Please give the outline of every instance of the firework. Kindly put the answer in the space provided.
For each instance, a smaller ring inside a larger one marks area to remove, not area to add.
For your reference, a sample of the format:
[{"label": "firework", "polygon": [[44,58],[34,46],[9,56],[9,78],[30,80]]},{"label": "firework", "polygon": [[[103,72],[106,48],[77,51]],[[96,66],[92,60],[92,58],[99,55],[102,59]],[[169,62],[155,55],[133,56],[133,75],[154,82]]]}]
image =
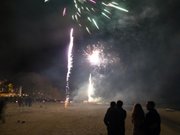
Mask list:
[{"label": "firework", "polygon": [[84,52],[85,55],[92,66],[97,66],[99,67],[103,65],[104,63],[105,65],[106,60],[104,56],[104,47],[102,45],[98,44],[93,44],[95,45],[91,45],[87,46],[87,48]]},{"label": "firework", "polygon": [[98,50],[94,50],[96,51],[93,51],[91,55],[90,54],[88,58],[90,62],[92,65],[100,65],[101,61],[100,58],[99,54],[100,56],[100,51]]},{"label": "firework", "polygon": [[[104,62],[104,59],[103,46],[102,46],[98,44],[98,45],[87,46],[87,48],[85,52],[85,54],[88,60],[92,66],[93,68],[91,69],[96,69],[97,66],[99,69]],[[92,73],[95,71],[93,70],[92,70],[89,76],[89,81],[87,93],[88,93],[88,102],[96,102],[100,100],[99,98],[94,98],[96,97],[95,94],[94,82],[92,80]]]},{"label": "firework", "polygon": [[98,23],[102,18],[111,19],[111,17],[109,17],[113,14],[111,13],[112,9],[114,9],[119,10],[124,12],[128,12],[128,10],[124,8],[120,7],[120,5],[116,2],[111,1],[107,2],[106,2],[102,0],[73,0],[75,9],[72,15],[72,19],[78,23],[79,25],[80,26],[85,28],[88,33],[91,33],[89,27],[93,28],[94,27],[99,30],[100,28]]},{"label": "firework", "polygon": [[101,99],[100,97],[96,97],[95,92],[94,84],[91,73],[90,72],[89,78],[88,91],[88,102],[91,103],[99,102]]},{"label": "firework", "polygon": [[88,92],[88,102],[92,102],[93,101],[93,97],[92,97],[94,94],[94,90],[92,81],[91,74],[89,75],[89,79]]},{"label": "firework", "polygon": [[[106,19],[111,20],[112,12],[113,9],[118,10],[124,12],[128,12],[128,10],[120,6],[120,4],[116,2],[109,0],[108,2],[105,0],[72,0],[67,4],[68,3],[64,1],[63,0],[61,4],[63,4],[64,8],[63,7],[62,15],[64,16],[66,15],[66,11],[69,10],[69,15],[67,16],[71,16],[72,20],[74,20],[81,28],[86,30],[90,35],[91,33],[91,32],[95,27],[98,31],[100,28],[99,22],[102,22],[102,19]],[[51,0],[44,0],[44,2],[48,2]],[[70,7],[69,5],[74,5]]]},{"label": "firework", "polygon": [[63,11],[63,16],[67,15],[66,14],[66,8],[64,8]]},{"label": "firework", "polygon": [[68,68],[66,79],[66,93],[65,108],[66,108],[69,102],[69,79],[71,71],[72,66],[73,68],[72,62],[73,64],[73,54],[72,56],[73,42],[74,39],[73,34],[73,27],[70,32],[70,41],[68,51],[68,61],[67,70]]}]

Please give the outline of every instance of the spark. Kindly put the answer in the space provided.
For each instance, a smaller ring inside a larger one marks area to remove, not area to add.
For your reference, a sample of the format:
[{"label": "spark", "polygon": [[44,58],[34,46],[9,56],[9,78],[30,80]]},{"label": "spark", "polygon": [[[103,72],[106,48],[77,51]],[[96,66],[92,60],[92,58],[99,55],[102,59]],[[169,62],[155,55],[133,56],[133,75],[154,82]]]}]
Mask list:
[{"label": "spark", "polygon": [[68,68],[66,79],[66,84],[67,82],[66,87],[66,93],[65,108],[66,108],[69,102],[69,93],[70,95],[69,90],[69,79],[72,67],[73,67],[73,54],[72,56],[73,42],[74,39],[73,34],[73,28],[71,28],[70,35],[70,41],[68,51],[68,61],[67,70]]},{"label": "spark", "polygon": [[112,13],[108,10],[106,9],[105,9],[104,10],[104,11],[110,14]]},{"label": "spark", "polygon": [[103,12],[102,11],[102,15],[103,15],[109,19],[111,19],[108,15]]},{"label": "spark", "polygon": [[109,3],[108,6],[113,7],[122,11],[127,12],[129,11],[125,9],[118,6],[114,5],[111,3]]},{"label": "spark", "polygon": [[[103,25],[99,25],[99,22],[103,22],[102,19],[106,19],[111,20],[113,14],[111,13],[113,9],[125,12],[129,12],[128,10],[122,7],[121,7],[119,3],[112,0],[107,0],[109,1],[103,0],[71,0],[71,4],[67,5],[63,5],[65,7],[63,9],[62,16],[68,15],[68,13],[70,13],[70,15],[68,16],[72,17],[72,20],[76,22],[81,28],[81,29],[85,29],[89,34],[92,32],[89,32],[95,30],[93,29],[98,29],[98,30],[103,27]],[[51,1],[49,0],[44,0],[45,3]],[[70,9],[71,13],[66,11]],[[88,31],[87,29],[88,26]],[[64,4],[64,2],[62,3]],[[71,5],[73,6],[70,6]]]},{"label": "spark", "polygon": [[66,8],[64,8],[63,11],[63,16],[67,15],[66,14]]},{"label": "spark", "polygon": [[94,24],[97,28],[98,30],[99,28],[99,27],[94,19],[92,19],[92,20]]},{"label": "spark", "polygon": [[118,3],[113,1],[112,4],[116,5],[120,5]]},{"label": "spark", "polygon": [[88,27],[86,27],[87,32],[90,34],[91,34],[91,33]]},{"label": "spark", "polygon": [[90,17],[87,18],[91,23],[92,21]]},{"label": "spark", "polygon": [[95,4],[96,4],[96,1],[92,0],[88,0],[91,2]]},{"label": "spark", "polygon": [[103,5],[105,6],[114,8],[125,12],[129,12],[127,9],[123,8],[122,9],[119,5],[118,7],[118,3],[114,3],[114,2],[106,4],[107,3],[102,2]]}]

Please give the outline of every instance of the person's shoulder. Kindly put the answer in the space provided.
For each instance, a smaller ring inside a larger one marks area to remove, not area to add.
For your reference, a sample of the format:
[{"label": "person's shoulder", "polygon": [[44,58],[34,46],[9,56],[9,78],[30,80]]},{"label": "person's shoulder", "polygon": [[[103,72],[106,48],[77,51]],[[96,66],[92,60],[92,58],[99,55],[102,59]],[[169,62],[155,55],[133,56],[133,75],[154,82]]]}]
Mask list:
[{"label": "person's shoulder", "polygon": [[126,110],[122,108],[123,111],[126,112]]},{"label": "person's shoulder", "polygon": [[145,112],[145,116],[147,116],[151,115],[151,112],[149,110],[146,114]]},{"label": "person's shoulder", "polygon": [[154,110],[154,114],[158,116],[160,116],[159,112],[156,110]]},{"label": "person's shoulder", "polygon": [[156,109],[153,109],[152,111],[151,109],[151,113],[158,114],[158,111]]},{"label": "person's shoulder", "polygon": [[148,115],[159,115],[158,111],[155,109],[149,111],[145,114]]}]

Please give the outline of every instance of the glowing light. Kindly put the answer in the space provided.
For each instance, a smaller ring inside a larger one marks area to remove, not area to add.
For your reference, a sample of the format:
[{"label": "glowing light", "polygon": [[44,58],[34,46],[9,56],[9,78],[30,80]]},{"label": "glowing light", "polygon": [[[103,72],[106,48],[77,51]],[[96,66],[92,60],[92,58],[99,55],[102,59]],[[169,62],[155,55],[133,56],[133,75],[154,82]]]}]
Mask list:
[{"label": "glowing light", "polygon": [[88,0],[91,2],[95,4],[96,4],[96,1],[92,0]]},{"label": "glowing light", "polygon": [[103,12],[102,11],[102,16],[103,14],[106,18],[111,19],[108,15]]},{"label": "glowing light", "polygon": [[[99,19],[103,19],[104,17],[108,19],[111,19],[110,15],[112,15],[110,11],[111,11],[110,9],[112,8],[126,12],[128,12],[128,10],[119,6],[120,5],[116,2],[109,0],[109,2],[105,2],[102,0],[97,0],[99,1],[93,0],[73,0],[74,4],[75,12],[73,14],[75,17],[77,19],[73,19],[75,22],[76,20],[78,24],[80,23],[82,28],[85,28],[88,33],[90,34],[90,30],[88,29],[87,31],[87,26],[90,27],[87,23],[89,22],[89,24],[93,26],[91,29],[94,27],[98,29],[100,29],[99,24]],[[78,13],[80,14],[80,18],[77,18],[76,16],[77,12]],[[82,9],[83,11],[83,12],[81,11]],[[108,14],[108,15],[106,14],[107,12]],[[99,15],[101,14],[102,16]],[[87,19],[88,21],[85,20]]]},{"label": "glowing light", "polygon": [[129,11],[125,9],[118,6],[114,5],[111,3],[109,3],[108,6],[113,7],[119,10],[121,10],[125,12],[127,12]]},{"label": "glowing light", "polygon": [[66,14],[66,8],[64,8],[63,11],[63,16],[67,15]]},{"label": "glowing light", "polygon": [[90,73],[89,77],[89,81],[88,90],[88,102],[91,103],[99,102],[101,99],[100,97],[96,97],[95,92],[95,90],[92,79],[92,75]]},{"label": "glowing light", "polygon": [[99,27],[94,19],[92,19],[93,22],[97,29],[99,29]]},{"label": "glowing light", "polygon": [[66,83],[67,83],[66,86],[66,95],[65,106],[66,108],[69,102],[69,93],[70,95],[69,90],[69,79],[71,71],[72,66],[73,68],[72,62],[73,64],[73,54],[72,56],[73,42],[74,39],[73,34],[73,28],[71,28],[70,35],[70,41],[68,51],[68,63],[67,67],[68,71],[67,70]]},{"label": "glowing light", "polygon": [[70,103],[69,99],[69,95],[66,95],[66,98],[64,104],[65,102],[64,107],[67,108],[68,106],[69,101]]},{"label": "glowing light", "polygon": [[91,34],[91,33],[88,27],[86,27],[87,32],[90,34]]},{"label": "glowing light", "polygon": [[93,101],[93,97],[92,97],[94,94],[94,90],[92,81],[91,74],[89,75],[89,79],[88,92],[88,102],[92,102]]},{"label": "glowing light", "polygon": [[84,54],[89,62],[92,66],[98,66],[100,69],[100,66],[104,65],[107,61],[108,60],[104,57],[104,53],[103,51],[104,49],[103,45],[98,43],[99,44],[88,45],[86,49],[85,51],[84,49]]},{"label": "glowing light", "polygon": [[100,59],[100,55],[99,57],[100,53],[99,50],[94,50],[96,51],[93,51],[91,55],[90,54],[88,58],[90,62],[92,65],[99,65],[101,60]]},{"label": "glowing light", "polygon": [[[128,12],[128,10],[124,8],[120,7],[118,3],[111,0],[105,1],[107,0],[71,0],[72,3],[70,4],[68,4],[73,6],[69,7],[68,6],[68,5],[63,5],[65,6],[63,10],[63,16],[67,15],[67,10],[70,8],[72,12],[68,12],[72,14],[68,15],[71,16],[73,21],[74,21],[82,28],[80,29],[85,29],[90,35],[91,33],[89,32],[95,29],[99,29],[103,26],[98,24],[100,23],[98,22],[103,22],[102,19],[108,19],[110,20],[112,15],[111,10],[112,8],[118,10],[126,12]],[[51,1],[49,0],[44,0],[45,3]],[[87,29],[88,26],[88,31]]]},{"label": "glowing light", "polygon": [[102,1],[102,5],[106,6],[107,7],[111,7],[125,12],[130,12],[128,10],[119,6],[118,5],[120,4],[113,2],[107,4],[103,2]]}]

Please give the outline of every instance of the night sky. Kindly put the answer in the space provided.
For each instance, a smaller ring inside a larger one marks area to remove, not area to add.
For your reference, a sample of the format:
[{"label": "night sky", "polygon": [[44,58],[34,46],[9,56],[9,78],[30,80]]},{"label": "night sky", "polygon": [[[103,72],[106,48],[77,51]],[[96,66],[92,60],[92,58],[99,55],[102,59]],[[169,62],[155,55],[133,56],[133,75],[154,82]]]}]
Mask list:
[{"label": "night sky", "polygon": [[[69,33],[71,28],[74,27],[74,44],[73,53],[74,59],[70,83],[71,90],[74,95],[81,93],[88,82],[89,72],[95,74],[96,82],[97,95],[106,99],[111,99],[117,96],[121,97],[126,100],[134,98],[134,100],[140,99],[144,100],[149,99],[157,100],[163,103],[175,103],[179,105],[180,85],[180,24],[180,12],[179,8],[180,2],[177,0],[130,0],[122,1],[130,13],[125,13],[113,10],[112,21],[101,20],[102,28],[99,30],[93,30],[91,35],[79,27],[76,23],[71,20],[70,15],[63,17],[62,12],[64,6],[72,8],[72,2],[65,0],[52,0],[46,3],[41,0],[3,0],[0,5],[1,22],[0,29],[0,79],[6,79],[17,85],[23,85],[28,84],[28,81],[36,78],[34,83],[41,83],[48,82],[45,86],[49,85],[62,91],[64,91],[66,83],[67,61],[67,50],[69,42]],[[116,63],[107,65],[106,67],[96,70],[89,66],[84,57],[83,52],[88,45],[95,44],[98,42],[102,43],[105,48],[105,53],[118,60]],[[71,9],[68,13],[69,15],[72,11]]]}]

